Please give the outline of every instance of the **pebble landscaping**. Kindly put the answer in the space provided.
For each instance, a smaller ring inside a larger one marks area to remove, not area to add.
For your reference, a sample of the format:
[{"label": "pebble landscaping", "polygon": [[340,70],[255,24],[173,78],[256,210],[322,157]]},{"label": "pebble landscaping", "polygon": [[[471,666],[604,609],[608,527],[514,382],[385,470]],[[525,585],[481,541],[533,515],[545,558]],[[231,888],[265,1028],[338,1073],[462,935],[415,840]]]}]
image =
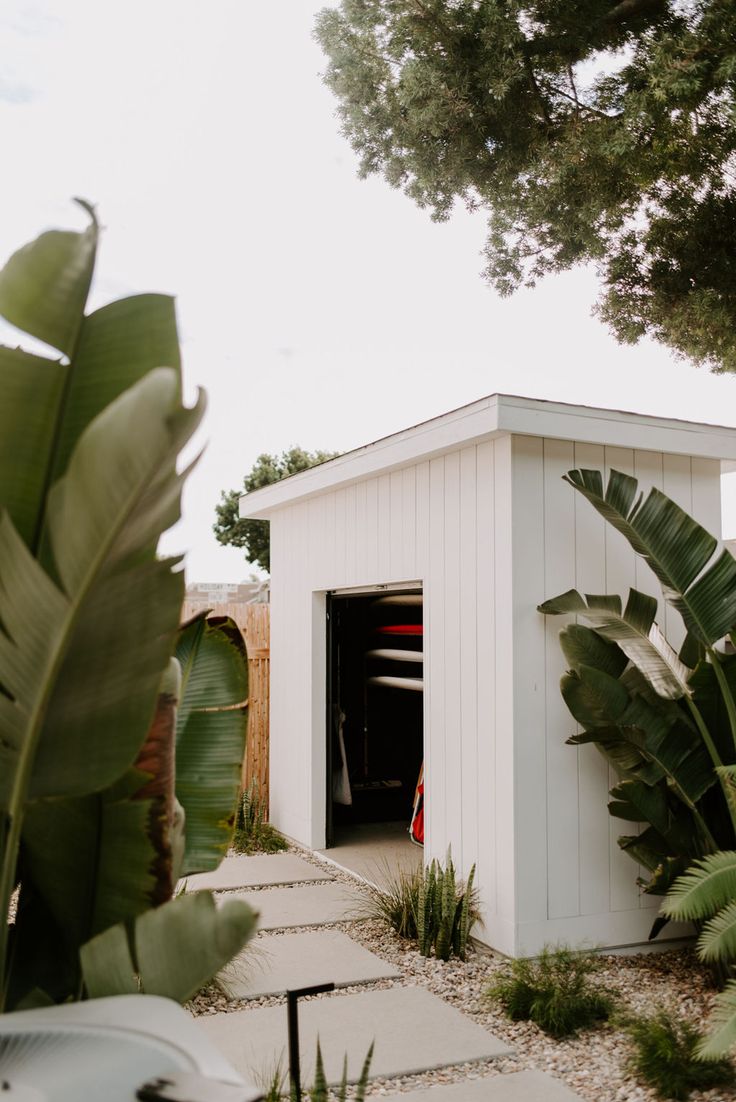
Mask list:
[{"label": "pebble landscaping", "polygon": [[[500,954],[484,949],[473,951],[464,963],[455,959],[445,962],[423,957],[382,922],[358,919],[322,925],[318,928],[340,930],[400,971],[402,978],[343,988],[326,997],[339,998],[346,994],[399,984],[425,987],[514,1048],[514,1055],[429,1071],[419,1075],[370,1081],[366,1097],[374,1098],[411,1092],[437,1084],[458,1082],[535,1068],[554,1076],[587,1102],[656,1102],[655,1092],[638,1084],[627,1072],[629,1045],[624,1034],[610,1024],[567,1040],[553,1040],[531,1023],[509,1021],[499,1007],[484,998],[483,992],[506,961]],[[660,1004],[701,1026],[709,1014],[715,991],[706,970],[699,965],[692,948],[630,955],[605,955],[594,981],[617,996],[625,1010],[646,1014]],[[283,1003],[283,999],[273,997],[247,1001],[227,998],[216,985],[210,985],[188,1004],[193,1015],[212,1014]],[[294,853],[354,889],[358,879],[309,851],[292,846]],[[721,1087],[691,1094],[691,1102],[736,1102],[736,1089]],[[257,955],[260,937],[254,938],[250,951]]]}]

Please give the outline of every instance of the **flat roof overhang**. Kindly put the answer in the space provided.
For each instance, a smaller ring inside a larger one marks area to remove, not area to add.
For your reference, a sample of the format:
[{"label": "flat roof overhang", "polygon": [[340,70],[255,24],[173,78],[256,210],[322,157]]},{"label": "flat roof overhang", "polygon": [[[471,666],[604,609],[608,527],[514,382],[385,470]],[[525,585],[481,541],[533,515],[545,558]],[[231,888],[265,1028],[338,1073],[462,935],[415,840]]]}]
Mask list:
[{"label": "flat roof overhang", "polygon": [[276,509],[464,447],[507,435],[525,435],[720,460],[722,472],[736,471],[736,428],[648,416],[624,411],[559,403],[508,395],[494,394],[470,404],[348,452],[334,459],[242,496],[240,500],[240,517],[267,519]]}]

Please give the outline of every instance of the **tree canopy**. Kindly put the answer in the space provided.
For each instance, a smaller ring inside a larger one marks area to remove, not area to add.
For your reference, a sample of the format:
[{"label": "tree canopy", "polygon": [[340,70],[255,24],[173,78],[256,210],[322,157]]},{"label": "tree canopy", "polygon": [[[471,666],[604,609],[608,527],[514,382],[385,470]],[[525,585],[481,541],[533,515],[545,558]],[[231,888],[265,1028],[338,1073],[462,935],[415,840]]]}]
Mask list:
[{"label": "tree canopy", "polygon": [[502,295],[578,263],[594,262],[603,281],[597,312],[621,341],[633,343],[646,334],[713,371],[736,371],[736,9],[732,0],[530,0],[343,0],[319,15],[315,33],[328,59],[325,81],[337,96],[344,132],[359,156],[361,175],[380,174],[439,220],[447,219],[457,201],[487,211],[486,277]]},{"label": "tree canopy", "polygon": [[278,456],[265,453],[258,457],[250,473],[245,476],[242,489],[222,491],[220,501],[216,506],[216,519],[213,530],[218,542],[244,549],[247,561],[270,571],[269,521],[244,519],[239,516],[239,498],[244,493],[248,493],[333,458],[339,453],[316,451],[311,453],[296,445]]}]

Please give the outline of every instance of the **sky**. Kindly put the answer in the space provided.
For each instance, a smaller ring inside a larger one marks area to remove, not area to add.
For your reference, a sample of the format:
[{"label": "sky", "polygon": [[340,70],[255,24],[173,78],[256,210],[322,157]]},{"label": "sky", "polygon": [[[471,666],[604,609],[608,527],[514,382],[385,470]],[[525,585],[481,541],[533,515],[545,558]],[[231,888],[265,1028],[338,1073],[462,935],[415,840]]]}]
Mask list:
[{"label": "sky", "polygon": [[[252,572],[240,550],[218,545],[211,531],[220,490],[239,487],[258,455],[291,447],[346,451],[496,391],[736,426],[736,379],[697,369],[650,342],[620,347],[590,312],[597,295],[595,274],[585,269],[547,278],[540,286],[501,300],[481,279],[484,218],[461,210],[441,226],[380,179],[358,180],[355,155],[339,131],[335,101],[320,79],[326,63],[311,35],[316,12],[326,5],[308,0],[130,0],[116,6],[94,0],[5,0],[0,11],[0,131],[3,143],[3,209],[0,225],[0,261],[47,227],[83,228],[86,218],[69,200],[79,195],[95,202],[104,230],[90,306],[144,290],[176,295],[187,395],[205,387],[209,411],[193,447],[207,447],[185,490],[182,520],[161,544],[166,552],[185,552],[188,581],[238,582]],[[724,486],[724,536],[736,536],[736,479],[731,475]],[[0,339],[19,343],[5,326]]]}]

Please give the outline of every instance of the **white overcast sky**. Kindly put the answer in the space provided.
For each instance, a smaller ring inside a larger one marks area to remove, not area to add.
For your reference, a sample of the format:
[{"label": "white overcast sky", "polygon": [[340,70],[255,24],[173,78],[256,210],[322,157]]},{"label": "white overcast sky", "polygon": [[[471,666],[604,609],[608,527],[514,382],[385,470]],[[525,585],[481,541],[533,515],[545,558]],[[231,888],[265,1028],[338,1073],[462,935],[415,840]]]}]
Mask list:
[{"label": "white overcast sky", "polygon": [[[183,522],[164,539],[167,551],[186,550],[190,581],[239,581],[250,573],[240,551],[218,545],[210,532],[220,489],[238,486],[258,454],[300,446],[345,451],[496,391],[736,426],[736,377],[718,377],[675,360],[665,349],[649,343],[621,348],[589,312],[597,294],[594,276],[585,270],[551,278],[538,288],[501,301],[480,279],[484,219],[460,211],[450,224],[438,225],[381,180],[358,181],[353,153],[339,133],[333,98],[320,81],[325,62],[312,38],[314,15],[324,4],[306,0],[131,0],[115,5],[92,0],[5,0],[0,10],[0,123],[3,169],[0,259],[47,227],[85,225],[69,198],[79,194],[96,203],[105,229],[92,305],[142,290],[160,290],[176,294],[188,393],[199,385],[208,389],[207,450],[186,491]],[[736,534],[736,490],[726,490],[725,535]]]}]

